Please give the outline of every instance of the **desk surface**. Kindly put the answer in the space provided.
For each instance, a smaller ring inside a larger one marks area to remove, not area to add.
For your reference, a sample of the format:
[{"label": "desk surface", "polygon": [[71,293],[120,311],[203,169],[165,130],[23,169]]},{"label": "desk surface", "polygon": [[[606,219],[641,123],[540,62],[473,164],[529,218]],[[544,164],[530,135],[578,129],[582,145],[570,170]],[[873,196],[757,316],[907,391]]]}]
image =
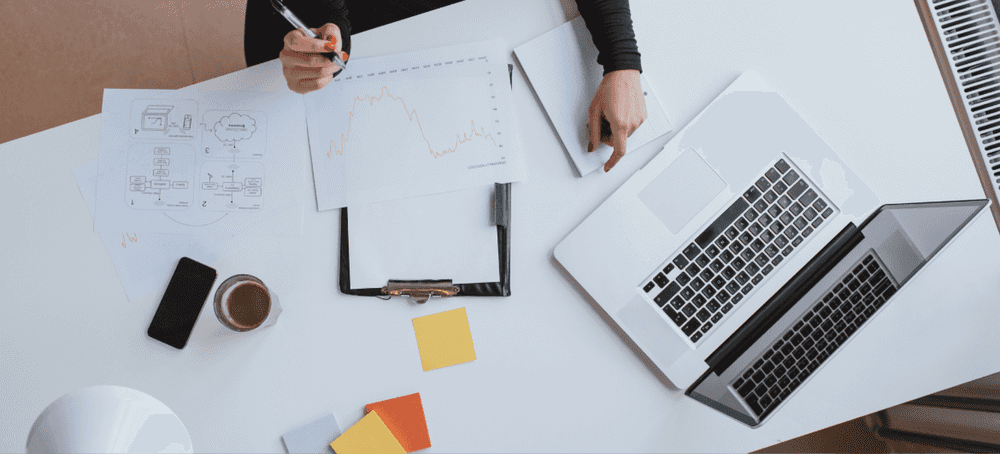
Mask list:
[{"label": "desk surface", "polygon": [[[872,323],[763,427],[752,430],[690,399],[652,372],[603,319],[588,297],[558,270],[551,255],[555,245],[615,188],[656,153],[668,136],[630,154],[610,173],[578,177],[521,71],[514,71],[514,94],[531,176],[513,187],[512,297],[504,299],[452,299],[422,305],[349,297],[336,292],[338,212],[306,212],[302,239],[255,241],[214,265],[221,277],[244,272],[258,275],[280,295],[284,312],[276,327],[235,339],[213,331],[208,304],[186,350],[178,352],[148,339],[144,333],[159,299],[158,291],[132,303],[127,300],[70,172],[98,156],[99,115],[0,145],[0,287],[3,293],[0,341],[0,451],[22,451],[31,424],[44,407],[64,393],[92,384],[117,384],[143,390],[168,404],[187,425],[197,451],[283,451],[279,435],[331,410],[345,428],[361,418],[366,403],[418,391],[422,395],[433,447],[427,451],[748,451],[801,435],[995,372],[1000,371],[995,303],[1000,287],[1000,240],[989,216],[983,216],[921,272]],[[644,66],[677,130],[744,70],[755,69],[779,91],[885,202],[977,198],[984,197],[914,6],[911,1],[780,2],[633,1],[633,15]],[[518,3],[468,1],[357,36],[355,57],[392,53],[501,36],[511,49],[566,21],[575,8],[550,1]],[[463,306],[467,307],[478,360],[426,373],[421,370],[411,318]],[[203,89],[284,89],[278,65],[271,63],[200,84]],[[364,349],[354,347],[367,339],[376,339]]]}]

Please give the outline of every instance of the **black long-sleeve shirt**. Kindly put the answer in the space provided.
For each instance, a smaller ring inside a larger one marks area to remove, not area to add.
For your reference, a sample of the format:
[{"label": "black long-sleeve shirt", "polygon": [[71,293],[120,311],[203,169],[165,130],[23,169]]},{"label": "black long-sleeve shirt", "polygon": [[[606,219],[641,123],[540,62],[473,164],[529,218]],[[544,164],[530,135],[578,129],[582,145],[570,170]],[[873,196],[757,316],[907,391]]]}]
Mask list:
[{"label": "black long-sleeve shirt", "polygon": [[[343,52],[351,53],[351,34],[361,32],[457,2],[457,0],[361,0],[348,4],[348,0],[283,0],[284,4],[309,26],[318,27],[326,23],[332,23],[340,27]],[[576,0],[580,12],[599,51],[598,61],[604,68],[604,74],[617,70],[628,69],[641,70],[640,56],[633,30],[628,0]],[[294,28],[272,8],[269,0],[248,0],[245,23],[244,48],[247,65],[252,66],[276,58],[283,47],[283,36]]]}]

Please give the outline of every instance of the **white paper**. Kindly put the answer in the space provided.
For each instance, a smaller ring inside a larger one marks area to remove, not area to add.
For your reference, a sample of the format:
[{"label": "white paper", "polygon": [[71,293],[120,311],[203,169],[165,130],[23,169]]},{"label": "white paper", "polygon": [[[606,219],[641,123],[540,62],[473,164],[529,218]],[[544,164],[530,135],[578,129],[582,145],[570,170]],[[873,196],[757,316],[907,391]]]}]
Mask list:
[{"label": "white paper", "polygon": [[[235,250],[242,242],[236,237],[154,234],[122,231],[117,233],[99,233],[103,241],[129,300],[134,301],[157,289],[162,289],[172,275],[180,257],[187,257],[205,264],[211,264],[224,256],[227,252]],[[98,162],[96,159],[74,170],[74,176],[91,216],[95,214]]]},{"label": "white paper", "polygon": [[493,187],[489,186],[407,199],[348,207],[350,254],[351,288],[381,288],[389,280],[450,279],[455,283],[499,282],[499,259],[497,227],[491,223]]},{"label": "white paper", "polygon": [[292,93],[228,92],[105,89],[102,110],[101,145],[95,221],[95,231],[104,233],[123,232],[211,235],[300,236],[302,224],[302,182],[307,147],[302,96]]},{"label": "white paper", "polygon": [[500,41],[490,41],[370,59],[352,60],[347,70],[322,89],[304,96],[318,208],[322,211],[343,207],[516,181],[524,178],[525,167],[514,118],[507,61]]},{"label": "white paper", "polygon": [[[603,77],[602,67],[596,62],[598,51],[594,45],[582,17],[578,17],[514,49],[519,62],[524,69],[536,93],[581,176],[585,176],[604,165],[613,152],[613,148],[601,143],[593,153],[587,153],[589,139],[587,131],[589,105]],[[646,103],[647,119],[628,139],[626,152],[636,149],[671,131],[672,127],[650,83],[642,74],[640,80]]]}]

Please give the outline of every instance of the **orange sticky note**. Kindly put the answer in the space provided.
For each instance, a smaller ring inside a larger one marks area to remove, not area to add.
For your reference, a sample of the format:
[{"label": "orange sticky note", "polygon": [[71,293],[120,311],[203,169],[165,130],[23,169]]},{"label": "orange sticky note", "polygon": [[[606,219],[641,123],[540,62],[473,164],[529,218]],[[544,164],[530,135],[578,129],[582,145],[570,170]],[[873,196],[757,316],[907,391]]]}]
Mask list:
[{"label": "orange sticky note", "polygon": [[471,332],[465,307],[416,318],[412,320],[415,332],[423,369],[427,371],[456,364],[472,361],[476,358]]},{"label": "orange sticky note", "polygon": [[406,452],[380,418],[377,412],[371,410],[362,419],[330,444],[331,448],[338,454],[405,454]]},{"label": "orange sticky note", "polygon": [[407,395],[366,405],[366,411],[370,412],[377,411],[386,426],[405,450],[410,452],[431,447],[428,431],[419,393]]}]

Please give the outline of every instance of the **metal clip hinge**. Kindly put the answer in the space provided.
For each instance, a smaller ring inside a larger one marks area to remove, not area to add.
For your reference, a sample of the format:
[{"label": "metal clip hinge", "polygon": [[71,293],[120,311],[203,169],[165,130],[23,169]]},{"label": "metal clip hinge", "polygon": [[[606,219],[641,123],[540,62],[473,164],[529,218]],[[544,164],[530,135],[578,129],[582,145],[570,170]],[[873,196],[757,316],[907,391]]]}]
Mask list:
[{"label": "metal clip hinge", "polygon": [[407,281],[389,280],[386,286],[381,289],[382,293],[391,296],[406,296],[412,301],[419,304],[424,304],[431,296],[444,297],[453,296],[459,293],[459,288],[453,284],[451,280],[433,280]]}]

